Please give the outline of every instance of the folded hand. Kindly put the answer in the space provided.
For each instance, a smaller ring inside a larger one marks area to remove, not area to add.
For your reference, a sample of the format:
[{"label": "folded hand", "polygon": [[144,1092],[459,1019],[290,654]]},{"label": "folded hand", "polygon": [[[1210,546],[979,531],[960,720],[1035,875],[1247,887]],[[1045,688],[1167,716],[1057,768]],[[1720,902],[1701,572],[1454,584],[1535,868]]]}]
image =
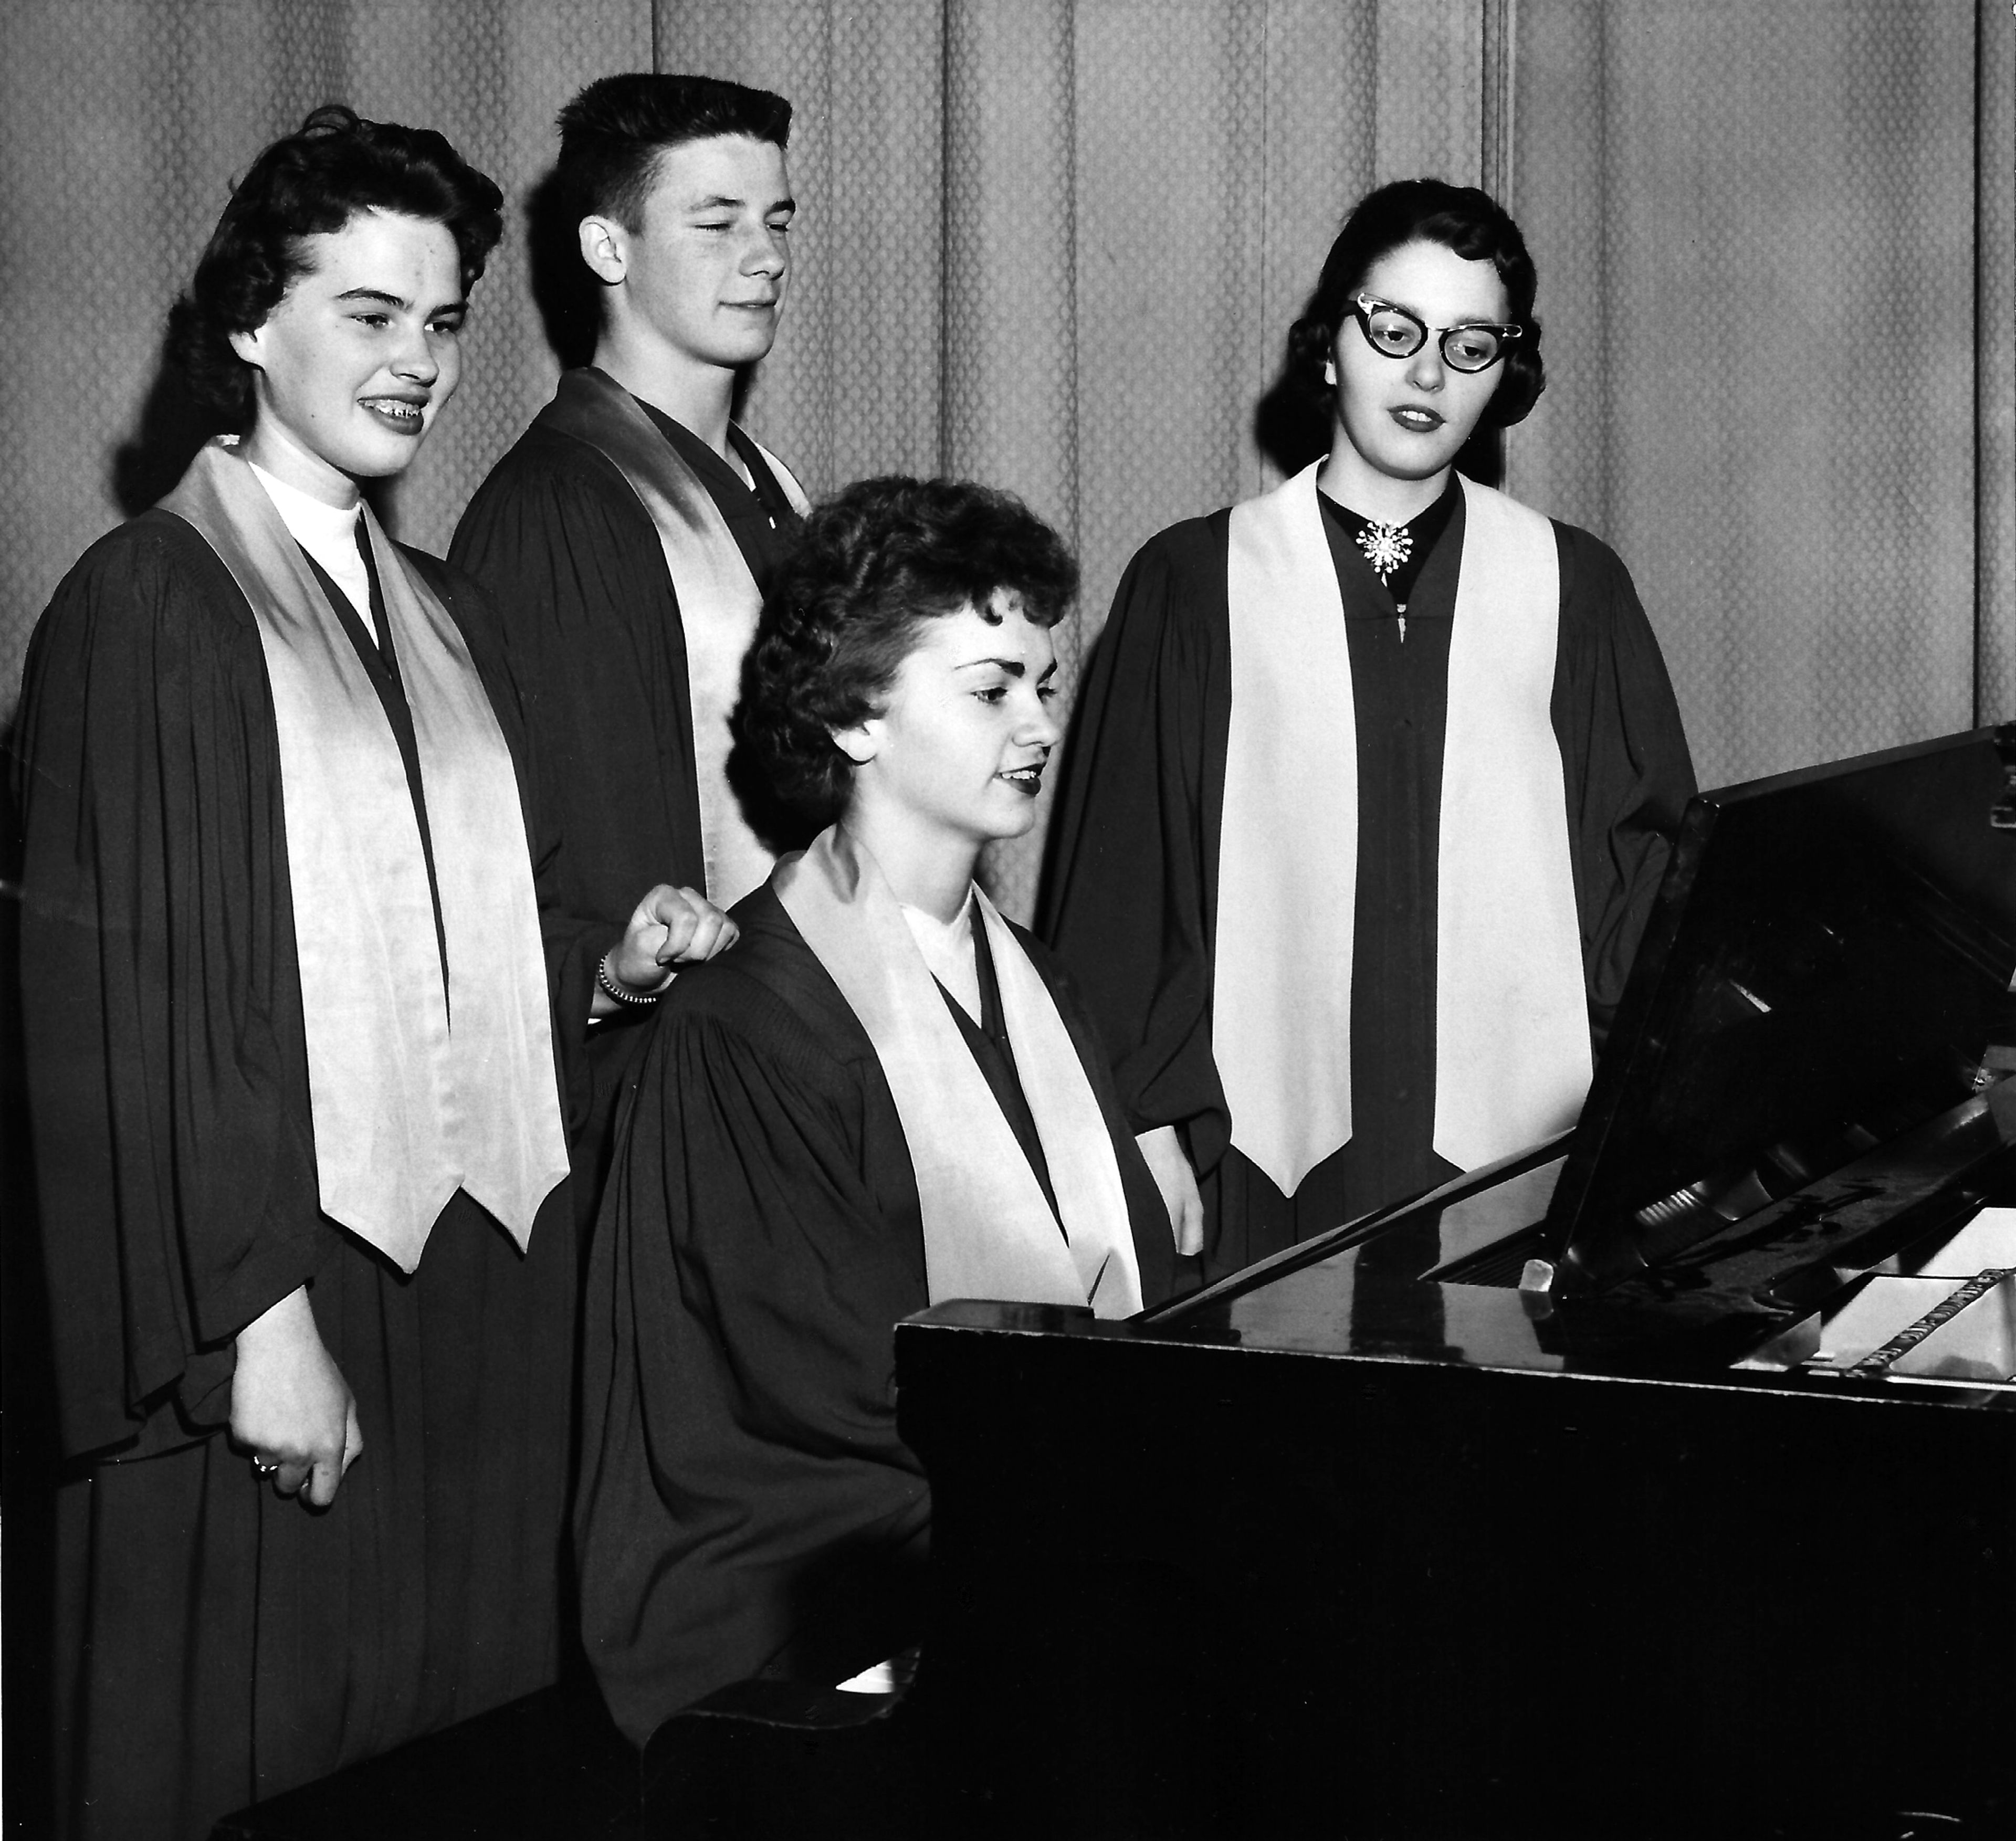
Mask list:
[{"label": "folded hand", "polygon": [[231,1434],[235,1442],[249,1451],[261,1474],[271,1474],[281,1495],[302,1494],[305,1502],[321,1508],[333,1501],[341,1479],[363,1449],[353,1394],[319,1335],[305,1286],[292,1292],[239,1332],[232,1391]]}]

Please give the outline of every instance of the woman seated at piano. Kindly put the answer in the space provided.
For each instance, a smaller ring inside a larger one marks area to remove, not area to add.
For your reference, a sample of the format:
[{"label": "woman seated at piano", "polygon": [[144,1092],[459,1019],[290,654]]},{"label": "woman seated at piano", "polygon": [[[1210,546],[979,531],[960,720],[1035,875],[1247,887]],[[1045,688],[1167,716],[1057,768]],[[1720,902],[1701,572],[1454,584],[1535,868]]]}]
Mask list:
[{"label": "woman seated at piano", "polygon": [[1153,538],[1127,570],[1085,687],[1067,757],[1040,929],[1089,995],[1133,1125],[1190,1250],[1213,1277],[1564,1129],[1575,1120],[1592,1076],[1592,1036],[1616,1003],[1694,779],[1659,649],[1623,564],[1603,542],[1460,474],[1456,463],[1472,436],[1520,422],[1543,388],[1535,268],[1517,226],[1484,192],[1421,178],[1381,187],[1350,214],[1290,342],[1290,390],[1322,418],[1321,455],[1276,490]]},{"label": "woman seated at piano", "polygon": [[1058,537],[1012,498],[968,484],[882,478],[853,485],[814,513],[769,599],[746,672],[742,731],[777,787],[830,826],[735,909],[740,945],[675,985],[655,1023],[598,1225],[589,1279],[586,1433],[578,1529],[585,1640],[617,1721],[640,1744],[661,1721],[725,1683],[761,1674],[833,1683],[912,1641],[931,1512],[926,1483],[895,1421],[892,1327],[934,1301],[964,1297],[1054,1303],[1123,1318],[1165,1292],[1174,1259],[1168,1214],[1121,1114],[1093,1029],[1043,947],[1002,917],[974,880],[983,846],[1027,833],[1057,729],[1053,628],[1076,588],[1076,566]]}]

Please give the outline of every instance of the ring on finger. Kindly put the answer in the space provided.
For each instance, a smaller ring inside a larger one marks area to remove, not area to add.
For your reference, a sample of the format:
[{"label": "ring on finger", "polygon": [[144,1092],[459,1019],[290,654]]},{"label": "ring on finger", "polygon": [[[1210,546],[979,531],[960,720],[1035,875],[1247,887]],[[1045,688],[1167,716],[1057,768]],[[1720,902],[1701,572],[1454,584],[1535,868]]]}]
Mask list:
[{"label": "ring on finger", "polygon": [[255,1472],[262,1476],[269,1476],[275,1472],[279,1468],[278,1463],[254,1459]]}]

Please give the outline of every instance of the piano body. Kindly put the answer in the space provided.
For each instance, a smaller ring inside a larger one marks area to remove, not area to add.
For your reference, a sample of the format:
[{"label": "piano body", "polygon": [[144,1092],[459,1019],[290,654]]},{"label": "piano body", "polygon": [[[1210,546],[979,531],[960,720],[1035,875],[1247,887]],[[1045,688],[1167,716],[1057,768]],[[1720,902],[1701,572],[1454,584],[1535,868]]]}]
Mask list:
[{"label": "piano body", "polygon": [[1017,1835],[1725,1836],[2016,1833],[2016,725],[1704,795],[1694,804],[1575,1132],[1121,1325],[1053,1307],[949,1303],[898,1329],[898,1411],[934,1489],[934,1617],[914,1706],[963,1828]]}]

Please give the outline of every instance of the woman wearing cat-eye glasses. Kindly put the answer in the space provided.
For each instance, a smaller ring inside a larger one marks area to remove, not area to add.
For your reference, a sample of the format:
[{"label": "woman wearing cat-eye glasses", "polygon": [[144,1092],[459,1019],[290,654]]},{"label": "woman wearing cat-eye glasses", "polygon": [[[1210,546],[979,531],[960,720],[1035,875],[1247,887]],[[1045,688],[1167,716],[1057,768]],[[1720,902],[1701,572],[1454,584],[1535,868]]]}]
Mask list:
[{"label": "woman wearing cat-eye glasses", "polygon": [[1152,538],[1124,577],[1067,743],[1042,926],[1100,1018],[1130,1116],[1186,1250],[1215,1277],[1571,1125],[1590,1081],[1593,1045],[1619,994],[1694,777],[1660,651],[1622,563],[1604,543],[1460,476],[1455,462],[1474,432],[1521,421],[1544,387],[1535,268],[1515,223],[1482,191],[1417,178],[1371,192],[1347,219],[1289,345],[1291,378],[1329,419],[1328,453],[1275,491]]}]

